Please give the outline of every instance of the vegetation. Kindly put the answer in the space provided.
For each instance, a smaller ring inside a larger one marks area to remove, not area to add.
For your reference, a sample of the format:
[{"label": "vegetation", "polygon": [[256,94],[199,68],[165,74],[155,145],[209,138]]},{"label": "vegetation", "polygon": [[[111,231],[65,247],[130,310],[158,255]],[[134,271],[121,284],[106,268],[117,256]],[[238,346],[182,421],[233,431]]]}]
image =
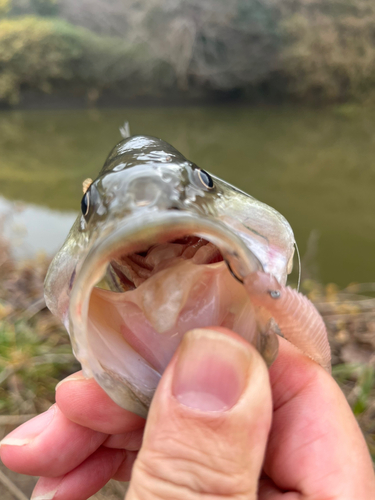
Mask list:
[{"label": "vegetation", "polygon": [[[31,261],[16,262],[11,258],[9,245],[0,237],[0,413],[0,438],[36,414],[46,410],[54,403],[56,383],[66,376],[78,370],[79,366],[72,354],[68,336],[60,323],[46,310],[43,295],[43,280],[50,261],[41,255]],[[1,466],[0,471],[0,498],[5,499],[15,498],[24,499],[29,498],[38,478],[16,474]],[[125,498],[126,484],[110,481],[103,489],[91,498],[91,500],[119,500]]]},{"label": "vegetation", "polygon": [[259,84],[269,78],[277,63],[279,47],[279,39],[277,23],[277,11],[266,1],[250,1],[239,0],[232,2],[221,0],[212,1],[186,0],[177,0],[172,7],[158,1],[148,11],[144,21],[145,32],[150,40],[152,39],[155,56],[161,57],[172,65],[177,75],[180,88],[198,87],[212,90],[231,91]]},{"label": "vegetation", "polygon": [[363,432],[375,465],[375,363],[374,351],[375,343],[375,283],[353,284],[341,290],[335,285],[329,284],[325,287],[311,280],[305,280],[302,285],[302,289],[315,304],[327,326],[332,353],[332,374],[345,394]]},{"label": "vegetation", "polygon": [[144,69],[151,70],[145,51],[139,46],[130,46],[122,40],[100,37],[89,31],[60,20],[31,17],[17,19],[4,19],[0,21],[0,97],[12,103],[18,102],[20,90],[26,88],[51,92],[62,87],[81,89],[93,95],[108,86],[114,88],[125,83],[126,89],[134,92],[140,80],[147,80],[140,75]]},{"label": "vegetation", "polygon": [[166,3],[159,0],[81,0],[0,0],[0,100],[16,103],[22,90],[32,89],[45,92],[66,91],[78,93],[95,101],[105,89],[128,98],[140,95],[169,96],[172,90],[182,96],[205,96],[214,92],[271,97],[327,102],[366,98],[373,93],[375,78],[375,7],[372,0],[285,0],[236,0],[230,3],[223,0],[178,0]]},{"label": "vegetation", "polygon": [[78,364],[72,355],[68,336],[61,324],[46,311],[43,295],[43,283],[49,260],[43,257],[38,257],[32,262],[15,262],[11,257],[8,244],[4,241],[0,241],[0,264],[1,268],[0,281],[0,414],[35,414],[46,410],[54,401],[54,389],[57,382],[64,376],[77,370]]},{"label": "vegetation", "polygon": [[370,0],[300,0],[296,2],[289,0],[282,5],[283,12],[281,25],[284,37],[284,48],[281,55],[281,67],[289,82],[289,92],[302,100],[311,99],[323,101],[344,100],[351,98],[363,99],[373,92],[375,80],[375,4]]}]

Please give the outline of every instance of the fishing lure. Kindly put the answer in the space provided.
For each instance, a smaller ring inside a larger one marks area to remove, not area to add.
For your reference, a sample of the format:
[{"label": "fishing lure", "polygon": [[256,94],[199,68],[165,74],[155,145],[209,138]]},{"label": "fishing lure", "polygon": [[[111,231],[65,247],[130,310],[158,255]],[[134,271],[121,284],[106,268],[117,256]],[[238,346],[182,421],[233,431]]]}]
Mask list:
[{"label": "fishing lure", "polygon": [[257,272],[248,274],[244,280],[244,285],[253,305],[265,309],[276,322],[283,336],[290,342],[297,347],[306,355],[321,365],[326,371],[331,372],[331,356],[326,327],[322,318],[316,308],[308,298],[290,287],[281,285],[272,275],[262,272]]}]

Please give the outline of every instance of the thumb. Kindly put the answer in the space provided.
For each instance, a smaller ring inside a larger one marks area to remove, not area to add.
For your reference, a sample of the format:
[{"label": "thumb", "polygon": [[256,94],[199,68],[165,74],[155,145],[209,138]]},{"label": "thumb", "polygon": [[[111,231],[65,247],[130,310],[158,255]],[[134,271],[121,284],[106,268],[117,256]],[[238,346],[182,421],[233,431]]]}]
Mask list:
[{"label": "thumb", "polygon": [[254,347],[232,332],[221,330],[196,329],[187,333],[164,374],[154,396],[146,426],[142,448],[135,463],[126,500],[163,500],[212,498],[256,500],[258,481],[263,461],[271,420],[271,392],[266,365]]}]

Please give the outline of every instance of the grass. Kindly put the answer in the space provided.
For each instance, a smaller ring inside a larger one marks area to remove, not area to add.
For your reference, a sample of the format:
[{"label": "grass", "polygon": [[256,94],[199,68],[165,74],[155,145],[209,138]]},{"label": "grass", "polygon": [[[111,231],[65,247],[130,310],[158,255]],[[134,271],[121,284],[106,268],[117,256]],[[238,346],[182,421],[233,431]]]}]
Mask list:
[{"label": "grass", "polygon": [[330,284],[323,286],[307,279],[302,285],[302,291],[308,295],[322,315],[327,327],[332,353],[332,374],[344,393],[363,432],[373,460],[375,465],[375,312],[375,297],[374,299],[375,284],[371,283],[361,284],[352,284],[341,291],[336,285]]},{"label": "grass", "polygon": [[79,366],[72,354],[68,336],[62,325],[46,310],[43,295],[43,281],[49,262],[47,258],[40,257],[32,261],[19,263],[13,260],[6,244],[0,241],[0,414],[30,414],[44,412],[54,401],[54,388],[60,379],[77,370]]}]

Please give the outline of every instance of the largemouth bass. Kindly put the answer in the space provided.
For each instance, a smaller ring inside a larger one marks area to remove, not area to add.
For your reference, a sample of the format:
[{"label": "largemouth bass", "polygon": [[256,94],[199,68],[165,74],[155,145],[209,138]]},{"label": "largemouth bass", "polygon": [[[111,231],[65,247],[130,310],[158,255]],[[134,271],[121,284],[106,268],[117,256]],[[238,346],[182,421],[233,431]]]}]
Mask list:
[{"label": "largemouth bass", "polygon": [[256,346],[269,365],[278,353],[277,329],[270,312],[251,301],[243,283],[247,275],[261,272],[272,275],[283,287],[292,268],[295,239],[289,223],[274,209],[201,169],[164,141],[152,137],[132,136],[122,141],[114,147],[97,178],[87,183],[81,205],[81,211],[64,244],[52,262],[45,283],[46,303],[50,310],[62,320],[70,335],[74,353],[82,366],[85,376],[94,378],[117,404],[142,416],[146,416],[151,399],[162,374],[184,334],[192,328],[217,325],[230,328]]}]

